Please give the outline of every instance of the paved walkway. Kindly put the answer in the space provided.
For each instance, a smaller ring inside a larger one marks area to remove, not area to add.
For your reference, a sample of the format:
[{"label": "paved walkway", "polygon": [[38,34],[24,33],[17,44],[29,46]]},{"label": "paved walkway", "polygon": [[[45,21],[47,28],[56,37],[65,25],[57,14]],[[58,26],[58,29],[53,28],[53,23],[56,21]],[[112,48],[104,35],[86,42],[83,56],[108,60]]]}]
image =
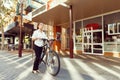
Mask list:
[{"label": "paved walkway", "polygon": [[61,69],[59,74],[55,77],[52,76],[46,72],[47,73],[43,73],[35,74],[31,73],[32,69],[33,60],[32,59],[32,55],[28,53],[24,54],[23,53],[23,57],[19,58],[17,54],[12,53],[5,51],[0,51],[0,80],[120,80],[120,58],[102,57],[104,56],[81,55],[77,58],[71,59],[67,57],[61,57]]}]

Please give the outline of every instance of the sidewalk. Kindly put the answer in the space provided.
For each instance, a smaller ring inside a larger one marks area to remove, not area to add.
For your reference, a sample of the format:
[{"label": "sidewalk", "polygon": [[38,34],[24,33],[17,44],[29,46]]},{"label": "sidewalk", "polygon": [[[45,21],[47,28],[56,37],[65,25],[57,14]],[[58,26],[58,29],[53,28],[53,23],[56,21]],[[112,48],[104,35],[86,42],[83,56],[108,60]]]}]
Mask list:
[{"label": "sidewalk", "polygon": [[43,73],[35,74],[31,73],[32,69],[33,59],[32,61],[32,56],[29,52],[27,53],[23,53],[23,57],[19,58],[18,55],[7,51],[0,51],[0,80],[120,80],[120,58],[116,58],[100,56],[84,55],[77,56],[77,58],[70,59],[69,57],[61,57],[61,69],[59,74],[55,77],[52,76],[46,72],[47,73]]}]

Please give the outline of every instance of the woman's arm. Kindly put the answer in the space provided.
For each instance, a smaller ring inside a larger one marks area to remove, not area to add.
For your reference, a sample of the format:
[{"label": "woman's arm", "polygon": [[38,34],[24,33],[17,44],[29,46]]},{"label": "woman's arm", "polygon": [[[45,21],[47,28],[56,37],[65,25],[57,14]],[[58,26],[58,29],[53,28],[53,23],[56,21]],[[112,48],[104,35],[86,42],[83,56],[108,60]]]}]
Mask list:
[{"label": "woman's arm", "polygon": [[37,32],[35,30],[32,35],[32,41],[34,41],[38,39],[36,35],[37,35]]},{"label": "woman's arm", "polygon": [[32,38],[32,41],[34,41],[38,39],[39,38]]}]

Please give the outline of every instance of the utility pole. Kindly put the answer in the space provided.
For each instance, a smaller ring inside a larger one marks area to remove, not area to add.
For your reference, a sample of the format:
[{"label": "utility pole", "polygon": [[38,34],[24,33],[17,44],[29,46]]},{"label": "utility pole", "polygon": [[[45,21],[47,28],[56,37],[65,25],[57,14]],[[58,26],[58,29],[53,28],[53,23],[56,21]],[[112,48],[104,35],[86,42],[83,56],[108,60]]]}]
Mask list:
[{"label": "utility pole", "polygon": [[19,39],[19,46],[18,53],[19,57],[22,57],[22,49],[23,45],[22,40],[22,33],[23,21],[23,1],[25,0],[18,0],[18,1],[20,4],[21,11],[20,12],[20,18],[21,16],[20,21],[20,26]]}]

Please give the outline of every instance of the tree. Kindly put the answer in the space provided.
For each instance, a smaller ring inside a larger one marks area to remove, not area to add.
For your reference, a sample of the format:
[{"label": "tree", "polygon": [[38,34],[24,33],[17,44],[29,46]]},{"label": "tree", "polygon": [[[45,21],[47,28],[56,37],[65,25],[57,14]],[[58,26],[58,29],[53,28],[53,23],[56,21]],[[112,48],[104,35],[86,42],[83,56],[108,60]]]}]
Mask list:
[{"label": "tree", "polygon": [[[12,15],[10,14],[15,14],[16,4],[17,0],[12,0],[14,2],[11,2],[11,0],[7,0],[8,1],[4,0],[0,0],[0,27],[2,34],[2,38],[1,42],[2,40],[1,44],[1,48],[3,51],[4,47],[4,27],[8,25],[5,24],[7,24],[14,18],[10,16]],[[9,4],[10,2],[10,6]]]}]

